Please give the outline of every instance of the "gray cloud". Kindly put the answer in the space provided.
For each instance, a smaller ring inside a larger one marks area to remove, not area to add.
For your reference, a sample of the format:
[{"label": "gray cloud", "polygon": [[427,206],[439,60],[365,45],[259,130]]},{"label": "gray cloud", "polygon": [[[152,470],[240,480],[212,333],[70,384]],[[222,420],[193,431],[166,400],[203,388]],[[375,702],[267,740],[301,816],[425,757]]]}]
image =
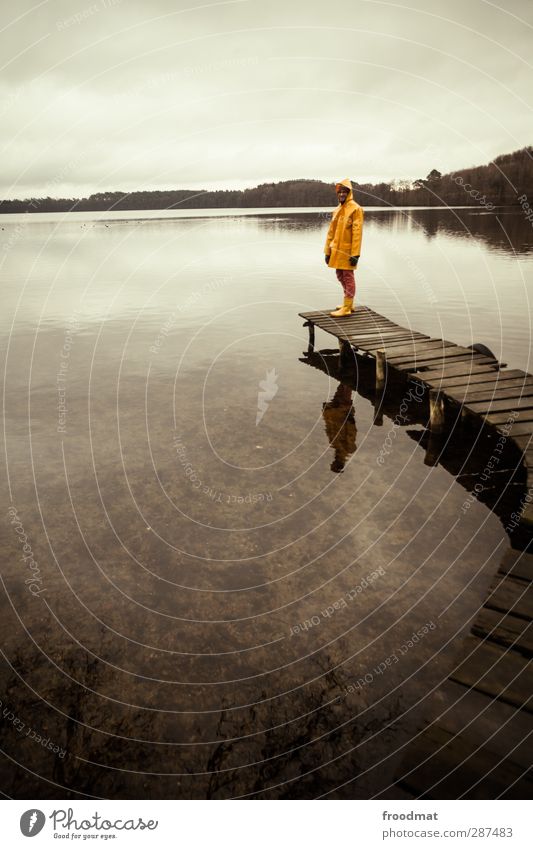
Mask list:
[{"label": "gray cloud", "polygon": [[0,36],[3,69],[0,87],[0,116],[2,123],[2,196],[78,196],[105,189],[242,186],[264,181],[306,176],[330,180],[347,175],[361,181],[421,176],[434,167],[444,171],[490,160],[495,155],[531,143],[531,66],[528,62],[533,16],[530,2],[508,2],[504,10],[484,0],[438,2],[434,0],[411,0],[409,5],[375,0],[316,2],[247,0],[209,4],[111,0],[51,2],[14,6]]}]

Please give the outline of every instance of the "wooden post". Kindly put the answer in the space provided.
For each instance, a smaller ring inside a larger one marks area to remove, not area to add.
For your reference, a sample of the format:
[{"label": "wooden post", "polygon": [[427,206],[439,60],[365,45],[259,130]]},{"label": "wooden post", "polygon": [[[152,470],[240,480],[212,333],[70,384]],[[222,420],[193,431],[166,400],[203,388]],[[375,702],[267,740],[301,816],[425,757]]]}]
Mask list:
[{"label": "wooden post", "polygon": [[442,435],[431,430],[429,433],[424,460],[424,465],[433,467],[438,465],[443,447],[443,442]]},{"label": "wooden post", "polygon": [[345,340],[339,340],[339,361],[341,367],[349,367],[353,359],[353,352],[350,344]]},{"label": "wooden post", "polygon": [[314,353],[315,339],[315,327],[313,323],[309,321],[306,321],[303,326],[307,326],[309,331],[308,354]]},{"label": "wooden post", "polygon": [[439,389],[430,389],[429,394],[430,422],[430,429],[432,433],[440,433],[444,430],[445,424],[445,396]]},{"label": "wooden post", "polygon": [[387,367],[386,354],[384,349],[381,349],[376,352],[376,395],[382,395],[386,384],[387,374]]}]

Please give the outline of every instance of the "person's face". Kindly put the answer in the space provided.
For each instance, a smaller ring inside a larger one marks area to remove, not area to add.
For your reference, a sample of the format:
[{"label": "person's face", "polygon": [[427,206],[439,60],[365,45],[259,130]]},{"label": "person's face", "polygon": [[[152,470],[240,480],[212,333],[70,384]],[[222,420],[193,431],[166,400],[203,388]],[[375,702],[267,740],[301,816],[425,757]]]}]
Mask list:
[{"label": "person's face", "polygon": [[345,201],[348,195],[348,190],[346,187],[342,186],[338,189],[337,195],[340,203],[343,204]]}]

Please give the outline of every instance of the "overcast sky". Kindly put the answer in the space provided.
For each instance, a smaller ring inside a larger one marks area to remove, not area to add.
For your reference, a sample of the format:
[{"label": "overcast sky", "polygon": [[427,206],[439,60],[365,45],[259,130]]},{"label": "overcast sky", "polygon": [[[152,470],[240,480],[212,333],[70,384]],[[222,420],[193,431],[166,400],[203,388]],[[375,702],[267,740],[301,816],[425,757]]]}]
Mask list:
[{"label": "overcast sky", "polygon": [[23,1],[4,5],[0,44],[1,197],[58,196],[77,197],[108,189],[251,187],[261,182],[303,177],[333,181],[347,176],[361,182],[425,176],[434,166],[443,172],[488,161],[495,156],[532,143],[533,0],[502,0],[501,7],[486,0],[398,0],[241,0],[205,3],[190,0],[55,0],[31,3]]}]

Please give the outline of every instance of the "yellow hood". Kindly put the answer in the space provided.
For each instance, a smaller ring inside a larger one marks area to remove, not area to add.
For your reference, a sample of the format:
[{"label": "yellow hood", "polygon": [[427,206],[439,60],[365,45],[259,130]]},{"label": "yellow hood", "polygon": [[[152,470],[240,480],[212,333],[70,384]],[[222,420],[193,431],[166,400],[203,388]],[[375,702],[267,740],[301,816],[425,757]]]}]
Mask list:
[{"label": "yellow hood", "polygon": [[349,192],[345,203],[347,203],[354,200],[353,193],[352,184],[349,178],[347,178],[335,184],[336,192],[341,185],[348,188]]}]

